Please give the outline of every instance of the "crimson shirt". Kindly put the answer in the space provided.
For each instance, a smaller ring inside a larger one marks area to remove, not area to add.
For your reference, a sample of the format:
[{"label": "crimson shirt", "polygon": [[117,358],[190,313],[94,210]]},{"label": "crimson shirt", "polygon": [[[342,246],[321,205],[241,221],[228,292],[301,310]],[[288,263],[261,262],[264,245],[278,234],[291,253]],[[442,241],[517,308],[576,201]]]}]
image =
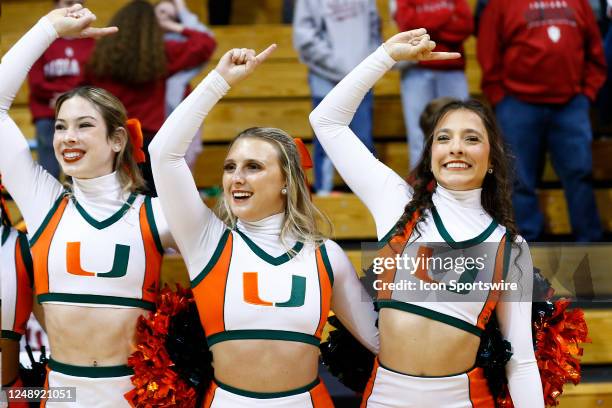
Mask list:
[{"label": "crimson shirt", "polygon": [[606,66],[601,38],[594,14],[587,0],[491,0],[481,16],[478,39],[478,58],[482,68],[482,91],[492,104],[498,103],[508,93],[525,102],[558,104],[565,103],[578,94],[583,93],[593,101],[606,76]]},{"label": "crimson shirt", "polygon": [[395,14],[395,19],[400,31],[405,31],[424,27],[436,44],[435,52],[458,52],[462,54],[461,58],[452,60],[440,61],[420,61],[418,65],[429,69],[450,70],[465,69],[465,64],[463,43],[474,31],[472,11],[466,0],[397,0],[397,10]]},{"label": "crimson shirt", "polygon": [[35,63],[29,73],[28,79],[29,87],[29,106],[34,120],[42,118],[54,118],[54,106],[50,106],[50,101],[59,94],[63,93],[83,84],[84,80],[84,68],[93,50],[95,43],[94,39],[72,39],[60,38],[55,40],[39,59]]}]

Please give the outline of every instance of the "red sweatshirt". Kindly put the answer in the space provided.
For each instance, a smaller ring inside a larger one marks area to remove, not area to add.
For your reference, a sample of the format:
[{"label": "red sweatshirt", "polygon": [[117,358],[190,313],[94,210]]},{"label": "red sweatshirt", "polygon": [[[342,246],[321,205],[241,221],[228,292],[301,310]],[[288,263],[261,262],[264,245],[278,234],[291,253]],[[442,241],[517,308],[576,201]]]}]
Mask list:
[{"label": "red sweatshirt", "polygon": [[[166,77],[144,84],[126,84],[110,78],[93,78],[88,76],[87,80],[93,85],[107,90],[120,99],[126,108],[130,118],[136,118],[140,120],[144,132],[155,133],[161,128],[165,118]],[[167,77],[182,70],[200,65],[210,59],[216,47],[216,42],[212,37],[205,33],[189,29],[184,29],[182,35],[188,38],[185,42],[172,41],[164,41],[167,60]]]},{"label": "red sweatshirt", "polygon": [[28,79],[29,85],[29,105],[33,119],[48,118],[54,118],[54,106],[50,106],[50,101],[58,95],[83,84],[84,80],[84,67],[92,52],[96,41],[92,39],[69,39],[59,38],[53,42],[45,52],[35,63],[29,73]]},{"label": "red sweatshirt", "polygon": [[478,40],[478,59],[482,68],[482,91],[492,104],[498,103],[506,94],[510,94],[525,102],[562,104],[581,92],[593,101],[606,76],[606,66],[601,38],[593,12],[587,0],[491,0],[481,16]]},{"label": "red sweatshirt", "polygon": [[418,64],[429,69],[450,70],[463,70],[465,66],[463,43],[473,32],[473,17],[469,6],[466,0],[397,0],[397,9],[395,18],[400,32],[420,28],[426,28],[431,37],[437,44],[435,51],[444,51],[459,52],[463,55],[461,59],[442,61],[423,61]]}]

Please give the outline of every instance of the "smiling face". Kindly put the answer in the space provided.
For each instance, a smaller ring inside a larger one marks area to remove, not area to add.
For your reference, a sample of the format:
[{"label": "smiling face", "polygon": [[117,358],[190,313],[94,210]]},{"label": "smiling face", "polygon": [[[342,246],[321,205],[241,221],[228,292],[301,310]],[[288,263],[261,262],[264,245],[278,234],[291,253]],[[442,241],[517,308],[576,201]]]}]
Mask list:
[{"label": "smiling face", "polygon": [[99,177],[112,173],[115,156],[123,148],[122,139],[118,137],[108,138],[106,124],[102,116],[92,103],[79,96],[75,96],[62,103],[56,118],[53,144],[56,158],[60,164],[65,174],[76,178],[87,179]]},{"label": "smiling face", "polygon": [[490,148],[488,134],[481,118],[474,112],[464,109],[459,109],[447,113],[438,123],[434,131],[431,153],[431,169],[438,184],[450,190],[469,190],[481,187],[487,171],[490,166]]},{"label": "smiling face", "polygon": [[286,204],[286,196],[280,192],[286,184],[279,158],[279,153],[275,146],[270,142],[252,137],[244,137],[239,139],[232,145],[224,163],[223,182],[224,198],[234,216],[245,221],[256,221],[284,211]]}]

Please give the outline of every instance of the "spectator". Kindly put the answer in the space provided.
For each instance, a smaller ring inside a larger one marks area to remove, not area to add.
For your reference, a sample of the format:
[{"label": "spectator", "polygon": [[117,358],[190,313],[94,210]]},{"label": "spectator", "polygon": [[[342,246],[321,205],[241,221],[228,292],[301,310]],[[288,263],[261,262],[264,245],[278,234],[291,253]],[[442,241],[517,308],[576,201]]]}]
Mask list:
[{"label": "spectator", "polygon": [[593,12],[587,0],[542,1],[518,0],[491,0],[481,16],[478,47],[478,58],[482,68],[482,91],[495,108],[497,117],[505,138],[516,156],[516,179],[513,195],[513,203],[520,232],[529,241],[538,239],[543,232],[544,222],[543,214],[539,209],[536,188],[540,176],[545,148],[549,150],[554,168],[564,187],[569,210],[572,230],[578,242],[597,241],[602,237],[602,229],[595,202],[591,178],[592,172],[592,154],[591,150],[592,132],[589,117],[589,108],[606,76],[606,69],[601,38]]},{"label": "spectator", "polygon": [[[424,135],[419,125],[419,117],[428,103],[435,98],[446,97],[465,99],[469,96],[467,82],[465,75],[465,58],[437,61],[422,61],[415,65],[406,65],[402,71],[401,80],[402,105],[408,136],[411,169],[417,165],[423,150]],[[466,0],[393,0],[396,4],[390,9],[395,10],[394,17],[400,31],[407,31],[419,28],[425,28],[437,44],[436,51],[447,51],[463,53],[463,42],[473,31],[473,19],[470,7]]]},{"label": "spectator", "polygon": [[[144,139],[144,150],[148,158],[142,170],[150,192],[155,194],[147,148],[154,135],[160,128],[166,116],[165,104],[166,86],[166,79],[177,72],[203,64],[211,57],[216,45],[214,39],[208,34],[188,28],[181,24],[168,19],[163,21],[162,26],[157,22],[153,6],[145,0],[134,0],[119,10],[111,20],[110,25],[119,27],[118,34],[101,39],[94,50],[88,69],[88,80],[94,85],[107,90],[119,98],[126,108],[130,117],[138,118],[141,122]],[[184,35],[187,41],[164,41],[162,29]]]},{"label": "spectator", "polygon": [[[186,28],[203,32],[213,37],[212,32],[198,19],[197,15],[191,12],[187,7],[184,0],[160,0],[155,7],[155,13],[161,27],[168,27],[167,21],[181,24]],[[190,91],[190,82],[202,69],[204,64],[191,68],[177,72],[166,80],[166,117],[168,117]],[[192,172],[198,156],[202,150],[201,131],[200,127],[196,138],[195,136],[185,155],[185,159]],[[171,41],[184,42],[188,39],[181,34],[171,31],[167,31],[164,35],[164,41]]]},{"label": "spectator", "polygon": [[[57,38],[34,64],[28,76],[29,90],[29,105],[36,131],[36,137],[38,149],[38,161],[41,166],[54,177],[58,178],[60,174],[60,167],[54,154],[53,145],[55,102],[59,95],[81,85],[84,80],[84,67],[96,43],[92,38]],[[84,0],[54,0],[55,8],[69,7],[75,4],[83,4]]]},{"label": "spectator", "polygon": [[[309,73],[308,78],[312,96],[313,107],[317,106],[331,89],[362,60],[377,48],[381,44],[380,21],[375,0],[296,0],[293,26],[293,43],[300,56],[301,61],[308,65]],[[374,152],[372,133],[373,94],[369,92],[361,103],[350,125],[353,130],[370,151]],[[316,138],[314,138],[314,159],[315,191],[319,194],[328,194],[332,191],[334,170],[332,164]]]}]

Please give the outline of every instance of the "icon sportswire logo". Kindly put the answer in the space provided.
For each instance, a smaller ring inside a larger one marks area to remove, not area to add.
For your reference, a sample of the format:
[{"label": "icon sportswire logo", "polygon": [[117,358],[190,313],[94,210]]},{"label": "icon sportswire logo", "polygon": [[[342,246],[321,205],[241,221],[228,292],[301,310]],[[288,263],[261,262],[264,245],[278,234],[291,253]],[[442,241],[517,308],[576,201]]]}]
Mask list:
[{"label": "icon sportswire logo", "polygon": [[93,272],[84,270],[81,265],[81,242],[68,242],[66,250],[66,265],[68,273],[73,275],[108,278],[117,278],[126,276],[130,250],[129,246],[117,244],[115,246],[113,265],[109,272]]},{"label": "icon sportswire logo", "polygon": [[245,302],[251,304],[263,306],[280,307],[299,307],[303,306],[305,302],[306,278],[302,276],[292,275],[292,282],[290,295],[288,300],[284,302],[272,302],[261,299],[259,292],[259,287],[258,272],[243,272],[243,297]]}]

